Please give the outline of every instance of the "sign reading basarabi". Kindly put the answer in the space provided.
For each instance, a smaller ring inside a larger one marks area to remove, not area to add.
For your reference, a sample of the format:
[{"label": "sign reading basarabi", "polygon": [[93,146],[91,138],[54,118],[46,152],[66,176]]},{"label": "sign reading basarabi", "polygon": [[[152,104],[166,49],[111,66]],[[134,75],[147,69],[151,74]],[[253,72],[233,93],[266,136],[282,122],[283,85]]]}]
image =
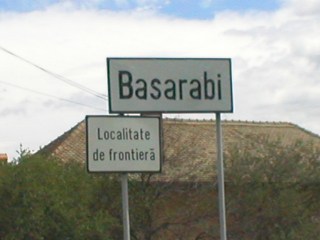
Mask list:
[{"label": "sign reading basarabi", "polygon": [[140,117],[100,116],[86,116],[87,156],[87,167],[89,172],[160,172],[161,168],[161,153],[160,126],[160,118],[154,117]]},{"label": "sign reading basarabi", "polygon": [[185,59],[163,58],[107,58],[108,76],[109,112],[114,113],[166,112],[170,113],[179,112],[189,113],[212,112],[233,112],[231,65],[231,59],[197,59],[189,58]]}]

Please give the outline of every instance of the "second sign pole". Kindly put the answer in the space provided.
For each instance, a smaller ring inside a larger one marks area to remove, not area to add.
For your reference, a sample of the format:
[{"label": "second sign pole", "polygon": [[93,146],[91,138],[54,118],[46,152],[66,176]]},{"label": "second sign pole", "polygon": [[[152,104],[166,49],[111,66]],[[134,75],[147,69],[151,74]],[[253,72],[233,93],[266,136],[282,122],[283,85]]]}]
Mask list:
[{"label": "second sign pole", "polygon": [[218,184],[219,204],[219,208],[220,230],[220,239],[223,240],[227,240],[226,219],[225,197],[224,176],[223,150],[222,132],[221,123],[221,117],[220,113],[216,113],[216,130],[217,152],[217,162],[218,180]]}]

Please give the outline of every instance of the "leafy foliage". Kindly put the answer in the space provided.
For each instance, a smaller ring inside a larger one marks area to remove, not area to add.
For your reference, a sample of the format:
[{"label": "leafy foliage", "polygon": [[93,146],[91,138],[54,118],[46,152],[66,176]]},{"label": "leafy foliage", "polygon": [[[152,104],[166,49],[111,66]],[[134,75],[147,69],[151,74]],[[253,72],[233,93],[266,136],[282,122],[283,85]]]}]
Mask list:
[{"label": "leafy foliage", "polygon": [[[251,134],[236,145],[227,145],[226,150],[225,163],[228,239],[235,240],[285,240],[318,239],[320,232],[320,147],[308,142],[299,141],[282,143],[280,139],[272,139],[268,136]],[[14,164],[0,165],[0,239],[7,240],[83,240],[117,240],[122,238],[121,185],[117,174],[88,174],[83,165],[74,162],[62,163],[54,159],[37,155],[32,155],[21,147],[19,157]],[[176,177],[172,176],[164,182],[159,182],[160,177],[153,174],[133,174],[129,179],[129,200],[132,240],[157,240],[161,239],[206,240],[219,239],[217,186],[212,182],[187,181],[178,173]],[[172,163],[184,154],[174,152],[169,156]]]},{"label": "leafy foliage", "polygon": [[319,203],[320,163],[319,159],[320,155],[320,149],[311,143],[298,141],[284,145],[279,139],[271,139],[267,136],[259,135],[249,135],[246,139],[246,144],[232,147],[227,155],[226,174],[227,196],[227,204],[229,223],[229,232],[230,236],[238,236],[231,239],[287,240],[304,239],[316,239],[320,233],[319,222],[315,220],[319,214]]},{"label": "leafy foliage", "polygon": [[0,194],[1,198],[0,215],[0,239],[6,240],[33,239],[53,239],[111,239],[110,234],[115,220],[105,211],[95,208],[95,199],[94,190],[99,182],[88,174],[84,174],[83,167],[73,163],[63,164],[59,164],[59,162],[37,156],[28,156],[21,157],[19,165],[10,165],[2,166],[0,170]]}]

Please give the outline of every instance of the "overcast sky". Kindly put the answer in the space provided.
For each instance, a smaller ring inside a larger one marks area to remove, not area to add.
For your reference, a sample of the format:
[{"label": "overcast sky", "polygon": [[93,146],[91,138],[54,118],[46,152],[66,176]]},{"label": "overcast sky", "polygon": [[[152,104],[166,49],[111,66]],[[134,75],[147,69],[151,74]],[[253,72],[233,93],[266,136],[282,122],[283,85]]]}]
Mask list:
[{"label": "overcast sky", "polygon": [[[105,114],[107,110],[107,103],[104,99],[107,93],[106,57],[169,57],[232,58],[232,66],[234,101],[234,113],[221,115],[223,119],[232,120],[267,121],[280,121],[293,123],[320,135],[320,1],[316,0],[266,0],[261,1],[245,0],[83,0],[76,1],[55,0],[0,0],[0,152],[6,152],[12,160],[21,143],[25,148],[35,151],[52,141],[79,122],[88,114]],[[215,116],[206,114],[195,116],[202,118]]]}]

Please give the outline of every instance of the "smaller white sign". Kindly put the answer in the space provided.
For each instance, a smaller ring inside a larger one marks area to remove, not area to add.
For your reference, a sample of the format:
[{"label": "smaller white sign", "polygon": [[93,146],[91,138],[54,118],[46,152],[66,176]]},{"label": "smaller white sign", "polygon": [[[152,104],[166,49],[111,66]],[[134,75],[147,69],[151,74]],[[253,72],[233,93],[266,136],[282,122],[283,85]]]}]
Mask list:
[{"label": "smaller white sign", "polygon": [[87,166],[88,172],[161,172],[161,155],[160,122],[160,118],[154,117],[138,117],[108,116],[86,116]]}]

